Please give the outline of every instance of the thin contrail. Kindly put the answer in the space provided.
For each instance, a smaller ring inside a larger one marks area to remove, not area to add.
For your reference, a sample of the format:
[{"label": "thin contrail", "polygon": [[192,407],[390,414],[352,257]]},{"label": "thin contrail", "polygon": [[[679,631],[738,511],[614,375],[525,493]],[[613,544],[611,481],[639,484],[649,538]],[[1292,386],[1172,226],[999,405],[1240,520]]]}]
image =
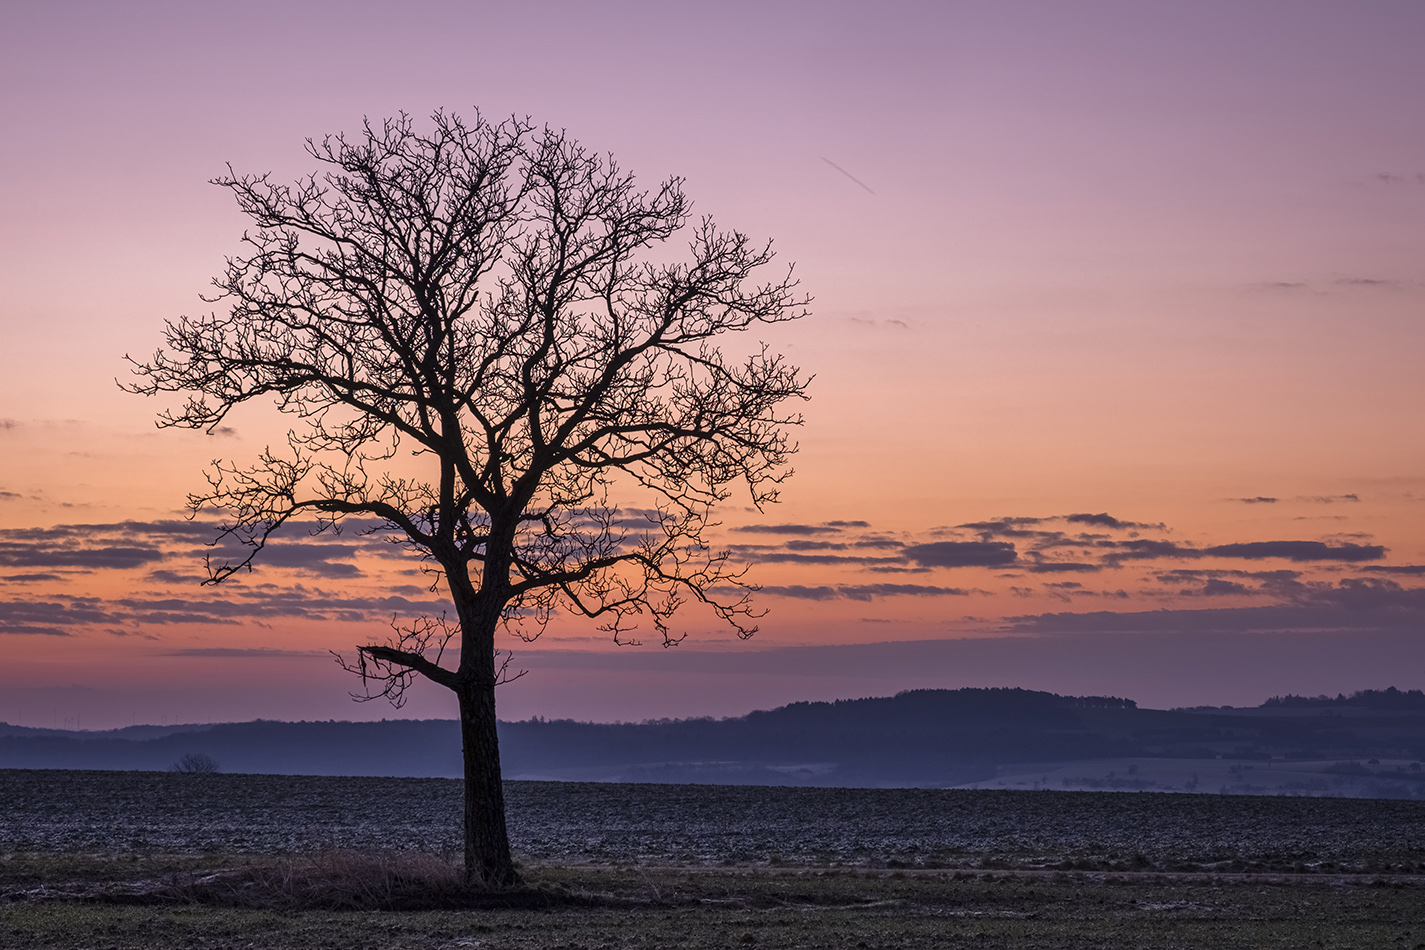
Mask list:
[{"label": "thin contrail", "polygon": [[859,179],[831,160],[823,156],[822,160],[866,191],[875,196],[876,192]]}]

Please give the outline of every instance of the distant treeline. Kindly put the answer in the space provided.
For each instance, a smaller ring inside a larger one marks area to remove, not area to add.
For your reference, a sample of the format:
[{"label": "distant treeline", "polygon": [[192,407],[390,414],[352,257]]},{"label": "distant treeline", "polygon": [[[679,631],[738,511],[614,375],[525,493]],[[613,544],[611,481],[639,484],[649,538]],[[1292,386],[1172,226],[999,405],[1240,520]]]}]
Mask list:
[{"label": "distant treeline", "polygon": [[[1066,696],[1018,688],[915,690],[888,697],[797,703],[740,717],[601,723],[537,719],[500,723],[501,752],[507,777],[769,784],[909,785],[966,782],[992,775],[994,762],[1099,758],[1132,754],[1140,749],[1127,719],[1143,714],[1133,701],[1116,697]],[[188,754],[212,757],[223,771],[402,776],[452,776],[460,774],[458,724],[441,720],[386,722],[241,723],[180,727],[133,727],[101,733],[0,727],[0,768],[168,769]]]},{"label": "distant treeline", "polygon": [[771,711],[752,712],[747,718],[787,714],[794,710],[817,711],[840,710],[857,717],[923,712],[944,715],[976,713],[1002,713],[1035,714],[1067,708],[1118,709],[1137,709],[1136,701],[1124,698],[1097,696],[1067,696],[1018,688],[964,688],[956,690],[926,689],[904,691],[892,697],[839,700],[832,702],[795,702]]},{"label": "distant treeline", "polygon": [[1103,758],[1130,754],[1138,747],[1124,736],[1120,722],[1107,729],[1098,718],[1130,716],[1138,712],[1132,700],[1103,697],[1076,697],[1019,688],[969,688],[954,690],[915,689],[889,697],[795,703],[730,719],[657,720],[640,723],[599,723],[537,719],[501,724],[502,755],[508,774],[534,778],[616,777],[631,781],[713,781],[746,784],[947,784],[974,781],[993,774],[995,762]]},{"label": "distant treeline", "polygon": [[1348,695],[1339,693],[1334,697],[1323,695],[1309,697],[1292,694],[1271,697],[1263,703],[1262,707],[1316,707],[1349,706],[1378,709],[1425,710],[1425,693],[1418,689],[1403,691],[1392,686],[1382,690],[1360,690]]},{"label": "distant treeline", "polygon": [[[739,717],[603,723],[537,719],[499,723],[503,773],[512,779],[638,782],[910,787],[967,784],[993,778],[1001,766],[1128,758],[1229,759],[1250,763],[1275,760],[1425,762],[1425,693],[1373,689],[1335,698],[1275,697],[1259,709],[1141,710],[1131,699],[1066,695],[1016,688],[907,691],[891,697],[796,703]],[[461,773],[459,723],[449,720],[396,720],[376,722],[257,722],[175,727],[134,727],[103,733],[0,727],[0,768],[166,770],[196,755],[214,759],[222,771],[325,775],[454,777]]]}]

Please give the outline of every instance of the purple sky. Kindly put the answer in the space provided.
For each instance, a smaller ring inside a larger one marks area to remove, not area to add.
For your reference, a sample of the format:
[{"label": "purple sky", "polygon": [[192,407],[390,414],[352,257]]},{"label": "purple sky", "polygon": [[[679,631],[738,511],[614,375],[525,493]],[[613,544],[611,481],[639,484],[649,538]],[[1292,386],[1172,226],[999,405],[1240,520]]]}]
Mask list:
[{"label": "purple sky", "polygon": [[[365,550],[287,554],[230,591],[193,587],[195,541],[164,529],[213,456],[249,458],[282,430],[272,414],[242,414],[225,440],[152,430],[155,404],[117,391],[124,353],[151,353],[164,319],[190,312],[245,228],[227,193],[205,183],[226,167],[289,179],[312,169],[301,141],[404,110],[420,118],[439,107],[531,116],[612,154],[646,183],[681,174],[698,211],[775,244],[816,300],[812,318],[777,330],[772,342],[817,376],[786,503],[764,517],[729,511],[727,542],[755,562],[772,612],[751,644],[698,635],[674,653],[608,652],[589,630],[563,629],[521,654],[532,674],[501,691],[502,714],[623,718],[733,713],[800,699],[877,694],[924,686],[1009,685],[1132,696],[1144,705],[1257,702],[1271,693],[1424,686],[1425,484],[1425,381],[1425,125],[1419,122],[1425,8],[1417,3],[1040,3],[714,4],[6,4],[0,15],[0,535],[0,720],[29,722],[392,716],[387,706],[352,706],[326,650],[347,648],[390,619],[389,596],[419,607],[418,582]],[[1014,544],[1010,563],[950,564],[942,543]],[[401,714],[448,715],[447,698],[430,689]],[[759,522],[823,530],[758,534]],[[1104,512],[1117,526],[1071,519]]]}]

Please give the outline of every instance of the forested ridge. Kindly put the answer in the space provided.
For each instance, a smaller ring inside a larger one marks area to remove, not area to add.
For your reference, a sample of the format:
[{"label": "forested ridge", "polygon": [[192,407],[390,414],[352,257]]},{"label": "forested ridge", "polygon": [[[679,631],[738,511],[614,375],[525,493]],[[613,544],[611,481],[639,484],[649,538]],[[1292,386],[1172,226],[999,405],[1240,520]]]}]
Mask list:
[{"label": "forested ridge", "polygon": [[[1388,689],[1331,698],[1274,697],[1257,708],[1205,707],[1189,710],[1144,710],[1127,698],[1065,695],[1022,689],[913,690],[887,697],[796,703],[725,719],[699,718],[600,723],[535,718],[499,724],[508,778],[839,785],[952,785],[980,781],[1008,764],[1068,762],[1133,757],[1168,759],[1231,759],[1246,763],[1292,759],[1417,761],[1425,759],[1425,708],[1417,705],[1420,692]],[[384,720],[377,722],[257,722],[158,727],[140,726],[101,733],[0,726],[0,767],[166,770],[187,753],[208,755],[229,772],[394,776],[458,776],[458,724],[452,720]]]}]

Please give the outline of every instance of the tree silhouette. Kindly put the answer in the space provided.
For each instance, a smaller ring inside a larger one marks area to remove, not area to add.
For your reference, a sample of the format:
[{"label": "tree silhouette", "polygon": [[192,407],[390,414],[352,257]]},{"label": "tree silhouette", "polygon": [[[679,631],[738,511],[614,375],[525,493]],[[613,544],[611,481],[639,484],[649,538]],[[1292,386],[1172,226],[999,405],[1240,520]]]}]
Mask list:
[{"label": "tree silhouette", "polygon": [[220,771],[219,762],[213,757],[205,753],[188,752],[181,755],[177,761],[171,766],[170,771],[178,773],[191,774],[214,774]]},{"label": "tree silhouette", "polygon": [[[220,312],[166,322],[165,347],[135,367],[134,393],[186,393],[181,407],[160,413],[158,424],[214,431],[238,404],[267,399],[295,419],[283,449],[265,449],[254,464],[214,461],[207,490],[188,497],[190,511],[225,510],[219,542],[241,542],[237,556],[209,558],[210,584],[250,567],[274,533],[290,521],[320,532],[351,518],[410,547],[448,591],[455,617],[426,617],[396,628],[389,642],[364,644],[345,666],[361,674],[368,693],[398,702],[415,675],[451,688],[458,698],[464,753],[466,875],[473,882],[502,887],[518,881],[509,853],[496,733],[495,686],[504,679],[509,655],[495,649],[498,631],[533,640],[557,614],[592,618],[618,642],[627,642],[643,621],[668,645],[682,639],[672,615],[687,602],[702,604],[746,638],[756,629],[744,569],[708,545],[711,512],[739,483],[758,507],[774,500],[795,446],[786,433],[802,420],[778,406],[804,396],[809,379],[761,343],[736,358],[723,353],[720,337],[803,316],[806,305],[789,273],[756,283],[772,249],[692,215],[677,177],[645,192],[610,157],[589,152],[561,131],[437,112],[427,133],[405,115],[306,145],[325,170],[289,185],[230,172],[219,180],[256,226],[215,284]],[[674,256],[663,245],[681,233],[688,253]]]}]

